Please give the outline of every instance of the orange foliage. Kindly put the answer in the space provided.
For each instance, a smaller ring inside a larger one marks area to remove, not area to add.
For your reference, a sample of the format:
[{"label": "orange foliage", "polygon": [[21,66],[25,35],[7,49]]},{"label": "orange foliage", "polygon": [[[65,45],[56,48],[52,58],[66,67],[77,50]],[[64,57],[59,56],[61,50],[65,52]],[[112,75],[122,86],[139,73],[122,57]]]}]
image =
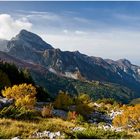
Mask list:
[{"label": "orange foliage", "polygon": [[119,127],[121,126],[125,128],[133,128],[139,130],[140,130],[140,104],[133,106],[123,107],[123,113],[121,115],[117,115],[114,119],[113,122],[114,126],[119,126]]}]

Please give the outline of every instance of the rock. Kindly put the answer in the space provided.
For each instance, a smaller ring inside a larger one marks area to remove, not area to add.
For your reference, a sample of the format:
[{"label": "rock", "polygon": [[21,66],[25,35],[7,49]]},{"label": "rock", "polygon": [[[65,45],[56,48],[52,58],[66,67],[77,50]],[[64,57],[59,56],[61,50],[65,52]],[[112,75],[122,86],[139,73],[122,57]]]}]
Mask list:
[{"label": "rock", "polygon": [[13,99],[10,99],[4,98],[0,96],[0,108],[2,108],[8,105],[11,105],[13,103]]},{"label": "rock", "polygon": [[20,140],[20,137],[18,136],[11,139],[12,140]]},{"label": "rock", "polygon": [[111,110],[111,113],[109,113],[110,118],[113,120],[115,116],[120,115],[124,112],[121,110],[117,111]]},{"label": "rock", "polygon": [[95,101],[94,105],[97,107],[101,107],[101,105],[96,103]]},{"label": "rock", "polygon": [[70,111],[75,111],[76,109],[76,105],[71,105],[69,108]]},{"label": "rock", "polygon": [[[97,111],[96,111],[92,112],[92,113],[88,115],[88,117],[90,121],[89,123],[93,123],[96,122],[97,123],[102,122],[111,123],[111,119],[109,115],[108,114],[104,114],[104,113]],[[92,121],[91,122],[91,120],[92,120]]]},{"label": "rock", "polygon": [[88,119],[88,123],[93,123],[94,121],[90,119],[89,121]]},{"label": "rock", "polygon": [[48,135],[50,139],[51,139],[55,138],[55,134],[53,133],[49,133],[49,135]]},{"label": "rock", "polygon": [[55,133],[59,138],[61,134],[60,135],[60,131],[59,131]]},{"label": "rock", "polygon": [[12,104],[13,103],[13,99],[1,98],[0,97],[0,102],[4,104]]},{"label": "rock", "polygon": [[67,112],[63,110],[54,109],[53,111],[53,115],[59,117],[63,118],[64,119],[68,118],[67,117]]},{"label": "rock", "polygon": [[[52,139],[57,138],[61,138],[61,135],[60,131],[56,132],[44,131],[42,132],[37,132],[32,135],[31,138],[47,138]],[[62,135],[63,138],[65,136],[63,135]]]},{"label": "rock", "polygon": [[73,131],[82,131],[86,128],[82,127],[76,127],[71,130]]}]

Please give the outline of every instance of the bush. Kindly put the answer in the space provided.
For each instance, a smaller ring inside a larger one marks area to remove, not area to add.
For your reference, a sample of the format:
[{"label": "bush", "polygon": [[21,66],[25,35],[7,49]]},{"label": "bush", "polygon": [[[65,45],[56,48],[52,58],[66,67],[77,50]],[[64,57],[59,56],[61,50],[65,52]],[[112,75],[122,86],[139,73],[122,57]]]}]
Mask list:
[{"label": "bush", "polygon": [[90,95],[84,94],[79,94],[78,97],[75,98],[76,110],[77,113],[83,115],[81,116],[87,117],[87,114],[90,114],[92,112],[93,108],[94,107],[89,104],[92,102],[89,96]]},{"label": "bush", "polygon": [[39,114],[37,111],[24,108],[25,107],[20,108],[16,107],[12,105],[8,107],[4,107],[0,112],[0,117],[3,118],[11,118],[16,119],[27,120],[36,119],[36,118]]},{"label": "bush", "polygon": [[71,134],[75,137],[73,138],[80,139],[118,139],[125,138],[129,138],[129,137],[126,132],[118,132],[107,130],[107,131],[96,128],[92,129],[88,128],[88,129],[81,131],[76,132],[73,134]]},{"label": "bush", "polygon": [[104,99],[99,99],[95,102],[100,103],[108,104],[115,105],[120,104],[122,103],[118,103],[115,99],[111,98],[102,98]]},{"label": "bush", "polygon": [[76,111],[77,113],[83,115],[81,116],[87,117],[87,115],[89,115],[92,111],[93,110],[88,104],[84,103],[83,104],[81,103],[82,104],[77,104],[76,107]]},{"label": "bush", "polygon": [[44,106],[41,112],[43,118],[44,117],[52,117],[53,116],[52,112],[53,110],[53,106],[51,104],[47,106]]},{"label": "bush", "polygon": [[119,127],[123,127],[127,129],[132,128],[133,128],[138,131],[140,131],[140,104],[138,104],[134,106],[128,106],[128,107],[126,106],[122,107],[123,111],[122,114],[116,116],[113,120],[113,125]]},{"label": "bush", "polygon": [[84,122],[84,119],[82,115],[78,114],[74,111],[73,112],[69,111],[67,116],[67,120],[69,121],[73,121],[73,122],[81,124],[79,123]]},{"label": "bush", "polygon": [[71,96],[70,98],[70,95],[66,94],[68,93],[60,92],[57,97],[55,101],[54,102],[54,107],[58,109],[62,109],[67,110],[69,109],[69,106],[73,104],[73,100]]},{"label": "bush", "polygon": [[7,98],[9,99],[11,98],[15,100],[15,105],[18,107],[26,107],[27,109],[32,108],[33,108],[36,102],[36,96],[35,98],[36,92],[36,88],[30,84],[28,86],[25,82],[25,84],[15,85],[13,87],[5,88],[5,90],[2,90],[2,95]]},{"label": "bush", "polygon": [[67,116],[67,120],[71,120],[69,121],[73,120],[76,120],[77,116],[77,114],[74,110],[73,112],[69,111]]},{"label": "bush", "polygon": [[80,123],[79,124],[83,122],[84,122],[84,117],[83,116],[79,114],[80,115],[77,115],[76,119],[76,123]]},{"label": "bush", "polygon": [[75,99],[75,103],[78,104],[82,103],[87,104],[91,102],[91,100],[88,94],[86,94],[82,93],[78,95]]}]

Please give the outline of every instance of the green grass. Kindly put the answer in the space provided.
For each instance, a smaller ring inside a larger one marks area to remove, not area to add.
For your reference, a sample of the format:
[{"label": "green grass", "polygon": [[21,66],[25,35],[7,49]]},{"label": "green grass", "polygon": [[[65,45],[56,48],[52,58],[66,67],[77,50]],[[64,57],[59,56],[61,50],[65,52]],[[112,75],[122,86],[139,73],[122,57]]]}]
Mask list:
[{"label": "green grass", "polygon": [[75,138],[80,139],[120,139],[125,138],[129,138],[132,136],[130,136],[125,132],[119,132],[111,131],[109,130],[105,131],[101,129],[95,128],[89,128],[83,131],[74,133]]}]

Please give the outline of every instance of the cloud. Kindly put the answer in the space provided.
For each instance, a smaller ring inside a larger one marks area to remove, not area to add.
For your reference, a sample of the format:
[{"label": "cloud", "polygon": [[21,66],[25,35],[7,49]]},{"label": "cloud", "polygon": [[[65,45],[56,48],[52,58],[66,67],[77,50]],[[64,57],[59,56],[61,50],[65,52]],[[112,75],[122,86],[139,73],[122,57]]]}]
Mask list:
[{"label": "cloud", "polygon": [[24,17],[18,19],[14,19],[11,15],[7,14],[0,14],[0,38],[9,39],[17,34],[21,29],[25,29],[30,30],[32,26],[32,23],[28,21],[28,19]]},{"label": "cloud", "polygon": [[86,35],[86,32],[84,31],[77,30],[76,29],[75,34],[80,35]]},{"label": "cloud", "polygon": [[49,12],[34,12],[36,11],[32,12],[34,11],[27,13],[28,15],[25,17],[33,19],[36,18],[38,18],[51,21],[56,21],[61,20],[61,17],[59,15]]},{"label": "cloud", "polygon": [[67,34],[69,32],[66,28],[65,30],[64,28],[63,33]]},{"label": "cloud", "polygon": [[[82,18],[76,18],[76,16],[70,18],[67,16],[55,13],[47,12],[39,12],[33,11],[31,12],[23,13],[18,13],[18,15],[12,14],[12,16],[8,14],[0,14],[0,38],[6,38],[8,39],[16,35],[23,28],[31,31],[39,35],[47,42],[51,44],[56,48],[59,48],[65,51],[67,50],[74,51],[78,50],[83,53],[93,56],[98,56],[100,57],[113,59],[115,60],[121,58],[126,58],[131,60],[132,62],[140,65],[139,53],[140,51],[140,30],[129,29],[124,27],[124,24],[120,26],[111,26],[107,23],[102,25],[99,21]],[[131,17],[119,16],[117,18],[128,19]]]}]

